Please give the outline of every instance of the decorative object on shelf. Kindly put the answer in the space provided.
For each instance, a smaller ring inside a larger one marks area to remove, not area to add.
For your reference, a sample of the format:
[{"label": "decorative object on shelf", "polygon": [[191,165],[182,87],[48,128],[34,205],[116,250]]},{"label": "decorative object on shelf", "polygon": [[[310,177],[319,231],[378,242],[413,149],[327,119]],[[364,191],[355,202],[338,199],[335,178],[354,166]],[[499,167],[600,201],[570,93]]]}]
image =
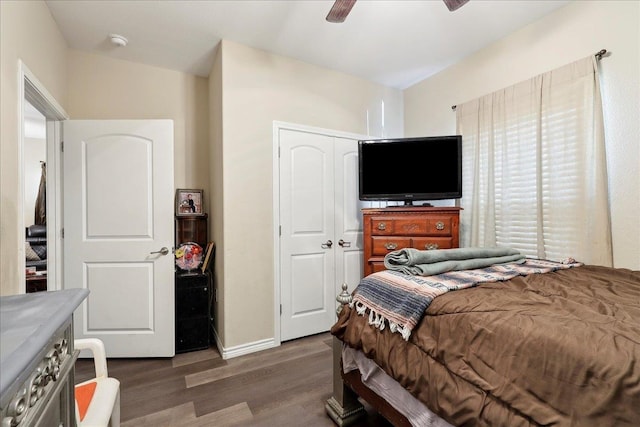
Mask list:
[{"label": "decorative object on shelf", "polygon": [[214,242],[210,241],[212,242],[208,242],[205,252],[204,256],[204,260],[201,266],[201,269],[202,273],[205,273],[209,267],[209,266],[213,259],[214,258],[215,246]]},{"label": "decorative object on shelf", "polygon": [[203,202],[203,189],[176,189],[176,208],[175,210],[176,216],[199,216],[204,215]]},{"label": "decorative object on shelf", "polygon": [[175,252],[176,266],[182,270],[189,271],[194,270],[199,268],[203,260],[204,252],[201,246],[196,243],[191,242],[187,242],[178,247]]}]

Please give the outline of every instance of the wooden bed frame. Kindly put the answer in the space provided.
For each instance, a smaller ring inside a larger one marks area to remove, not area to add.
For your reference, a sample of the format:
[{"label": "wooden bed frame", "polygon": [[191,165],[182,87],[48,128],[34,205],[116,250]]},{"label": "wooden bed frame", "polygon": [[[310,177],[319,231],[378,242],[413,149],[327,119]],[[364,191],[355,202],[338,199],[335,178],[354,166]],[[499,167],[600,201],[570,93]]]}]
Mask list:
[{"label": "wooden bed frame", "polygon": [[[363,405],[359,402],[358,397],[362,398],[395,427],[410,427],[411,425],[407,418],[400,413],[385,400],[365,385],[361,380],[361,374],[359,370],[343,373],[341,357],[342,353],[342,342],[334,337],[333,342],[333,395],[326,401],[325,410],[332,420],[339,426],[349,426],[358,422],[363,417],[367,415]],[[343,306],[351,302],[353,296],[347,291],[348,285],[342,284],[342,292],[335,298],[339,303],[337,314],[342,310]]]},{"label": "wooden bed frame", "polygon": [[[325,405],[326,412],[338,426],[349,426],[358,422],[367,415],[363,405],[359,402],[358,397],[362,398],[395,427],[411,427],[411,423],[407,419],[385,400],[365,385],[361,380],[361,374],[359,370],[355,370],[345,374],[341,372],[336,372],[334,364],[334,391],[332,397],[328,399]],[[339,358],[341,353],[341,342],[335,338],[339,347]],[[338,370],[342,370],[339,360]],[[336,373],[339,375],[336,381]]]}]

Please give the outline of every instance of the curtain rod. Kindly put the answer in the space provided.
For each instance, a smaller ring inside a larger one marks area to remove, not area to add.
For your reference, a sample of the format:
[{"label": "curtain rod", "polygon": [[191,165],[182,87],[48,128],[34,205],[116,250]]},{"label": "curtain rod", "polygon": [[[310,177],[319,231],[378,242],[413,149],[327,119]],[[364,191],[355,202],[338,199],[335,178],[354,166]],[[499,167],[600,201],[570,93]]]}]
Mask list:
[{"label": "curtain rod", "polygon": [[[604,57],[610,56],[607,53],[609,52],[605,49],[601,49],[601,50],[597,52],[594,56],[595,56],[597,60],[601,60]],[[452,105],[454,106],[451,106],[452,111],[456,111],[457,106],[456,105]]]}]

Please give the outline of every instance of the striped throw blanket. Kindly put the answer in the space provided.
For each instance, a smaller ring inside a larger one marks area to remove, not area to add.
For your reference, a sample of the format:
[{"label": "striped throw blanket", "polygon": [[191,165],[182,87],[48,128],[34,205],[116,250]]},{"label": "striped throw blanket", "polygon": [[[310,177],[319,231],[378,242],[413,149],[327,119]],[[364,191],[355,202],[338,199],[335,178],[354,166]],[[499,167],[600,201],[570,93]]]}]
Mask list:
[{"label": "striped throw blanket", "polygon": [[523,263],[505,264],[470,270],[452,271],[427,277],[410,275],[395,271],[384,271],[372,274],[362,279],[355,291],[353,299],[350,305],[360,315],[369,315],[369,324],[383,330],[387,323],[391,331],[402,335],[404,339],[408,340],[413,329],[421,319],[424,313],[434,298],[447,292],[472,287],[484,282],[504,281],[519,276],[549,272],[583,265],[572,260],[562,263],[544,260],[526,259]]}]

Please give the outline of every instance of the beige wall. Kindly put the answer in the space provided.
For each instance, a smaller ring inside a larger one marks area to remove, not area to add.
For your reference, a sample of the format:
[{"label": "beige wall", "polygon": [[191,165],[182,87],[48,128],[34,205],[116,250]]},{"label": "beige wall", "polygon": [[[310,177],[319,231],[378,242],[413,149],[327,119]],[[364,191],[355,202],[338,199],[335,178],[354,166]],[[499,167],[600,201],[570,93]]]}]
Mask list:
[{"label": "beige wall", "polygon": [[442,72],[407,89],[404,94],[405,104],[405,135],[455,133],[455,116],[450,107],[455,104],[465,102],[594,53],[604,48],[613,54],[601,61],[601,89],[603,97],[609,175],[614,258],[614,266],[640,269],[640,222],[637,217],[640,210],[640,77],[640,1],[575,1],[531,25],[501,40]]},{"label": "beige wall", "polygon": [[208,79],[166,69],[86,53],[75,50],[68,50],[68,100],[66,109],[71,119],[172,119],[174,123],[174,182],[176,188],[201,188],[205,190],[205,210],[209,212],[209,177],[208,154],[209,146]]},{"label": "beige wall", "polygon": [[37,1],[0,1],[0,64],[1,70],[0,93],[0,275],[0,295],[8,295],[24,292],[24,287],[19,281],[19,267],[24,265],[24,246],[20,247],[19,242],[24,234],[24,230],[19,230],[19,217],[23,214],[16,201],[22,196],[22,184],[19,177],[19,126],[18,105],[19,101],[18,62],[20,58],[40,82],[63,108],[65,107],[67,84],[66,44],[44,2]]},{"label": "beige wall", "polygon": [[387,135],[402,132],[402,92],[354,77],[227,41],[222,42],[222,152],[224,168],[222,172],[223,246],[218,253],[224,265],[224,291],[221,295],[224,308],[224,330],[219,332],[226,348],[274,337],[274,283],[272,166],[273,120],[361,134],[367,134],[367,110],[370,114],[370,133],[381,134],[381,118],[371,123],[383,100],[387,114],[384,121]]},{"label": "beige wall", "polygon": [[[210,240],[214,241],[216,245],[214,276],[214,289],[215,295],[224,295],[224,269],[223,258],[224,239],[223,226],[224,222],[223,213],[223,173],[224,169],[223,160],[223,124],[222,99],[223,95],[222,88],[222,60],[221,49],[217,49],[212,69],[209,78],[209,125],[210,139],[209,160],[211,197],[212,201],[209,232]],[[225,322],[225,310],[221,298],[217,298],[214,302],[215,309],[213,314],[215,331],[218,335],[217,339],[222,342],[224,338]]]}]

